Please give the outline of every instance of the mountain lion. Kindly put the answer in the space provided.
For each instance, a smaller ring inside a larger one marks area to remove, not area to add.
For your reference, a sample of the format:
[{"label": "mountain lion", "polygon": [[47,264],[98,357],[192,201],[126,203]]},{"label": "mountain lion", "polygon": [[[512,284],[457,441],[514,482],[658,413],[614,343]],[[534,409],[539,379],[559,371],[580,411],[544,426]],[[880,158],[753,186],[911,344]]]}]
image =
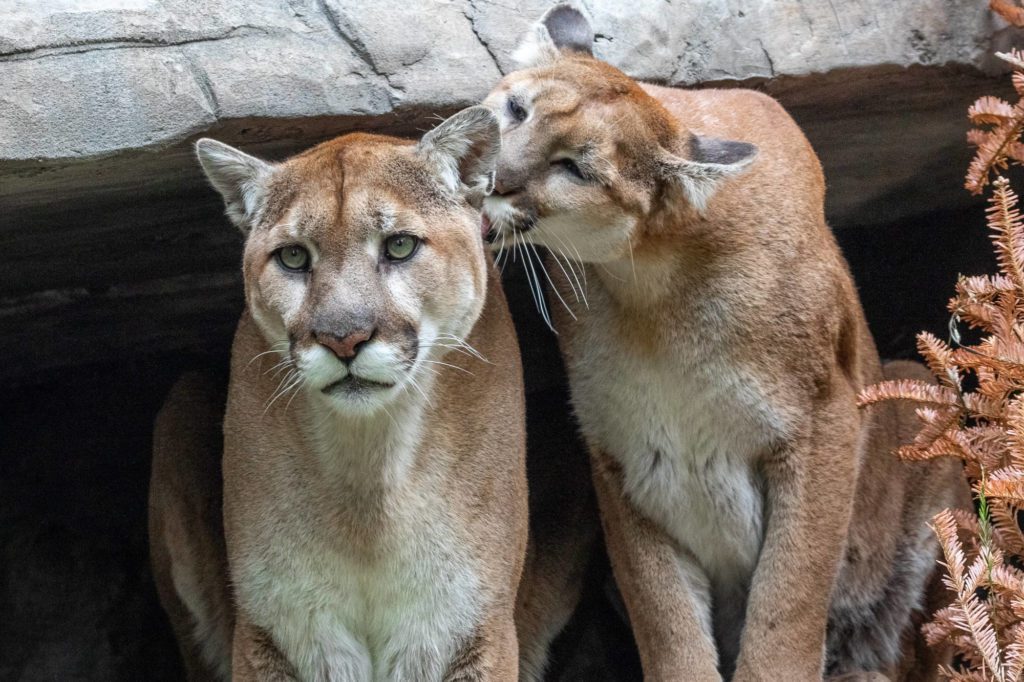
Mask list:
[{"label": "mountain lion", "polygon": [[[485,102],[501,120],[503,143],[482,226],[495,244],[538,245],[548,248],[555,327],[568,369],[574,409],[589,447],[607,546],[639,647],[646,678],[653,680],[817,681],[824,674],[865,680],[899,674],[902,650],[935,568],[938,546],[926,524],[936,511],[964,500],[956,462],[904,464],[890,452],[913,432],[912,409],[887,405],[863,413],[856,408],[857,391],[883,378],[928,375],[912,362],[881,365],[850,275],[823,215],[824,181],[816,155],[796,124],[772,98],[750,90],[683,90],[639,84],[591,54],[594,31],[580,11],[562,4],[547,12],[517,52],[524,68],[505,77]],[[926,659],[920,669],[935,672]]]},{"label": "mountain lion", "polygon": [[[524,396],[517,342],[495,268],[483,250],[476,205],[489,188],[500,143],[496,117],[480,106],[453,115],[417,143],[375,135],[349,134],[274,165],[209,139],[197,142],[197,153],[210,182],[223,196],[230,219],[247,235],[243,260],[246,306],[235,336],[225,414],[215,387],[194,376],[177,385],[157,420],[150,504],[151,548],[161,600],[170,615],[192,678],[215,677],[239,680],[515,680],[518,671],[513,611],[526,545]],[[218,482],[219,414],[223,419],[223,515]]]}]

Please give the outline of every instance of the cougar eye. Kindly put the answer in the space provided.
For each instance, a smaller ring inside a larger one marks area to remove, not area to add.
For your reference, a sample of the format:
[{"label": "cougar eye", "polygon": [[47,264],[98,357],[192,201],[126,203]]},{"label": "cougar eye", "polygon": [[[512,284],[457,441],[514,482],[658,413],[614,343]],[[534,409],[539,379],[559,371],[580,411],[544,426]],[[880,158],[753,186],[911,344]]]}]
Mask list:
[{"label": "cougar eye", "polygon": [[310,260],[310,255],[307,249],[298,245],[291,245],[281,248],[276,252],[276,256],[279,263],[285,270],[303,272],[309,270]]},{"label": "cougar eye", "polygon": [[524,121],[527,116],[527,112],[517,99],[513,98],[509,98],[507,105],[508,111],[513,120],[518,123]]},{"label": "cougar eye", "polygon": [[560,166],[569,173],[580,179],[585,179],[584,175],[576,163],[571,158],[563,158],[554,161],[552,165]]},{"label": "cougar eye", "polygon": [[419,243],[419,239],[410,234],[397,234],[388,237],[385,242],[385,254],[388,259],[392,261],[404,261],[411,257],[416,250]]}]

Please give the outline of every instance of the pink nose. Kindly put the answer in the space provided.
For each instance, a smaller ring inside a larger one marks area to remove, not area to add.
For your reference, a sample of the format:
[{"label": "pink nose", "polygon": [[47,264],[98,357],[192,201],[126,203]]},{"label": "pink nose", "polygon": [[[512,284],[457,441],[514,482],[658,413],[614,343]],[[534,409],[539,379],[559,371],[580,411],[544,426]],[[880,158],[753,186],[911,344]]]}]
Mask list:
[{"label": "pink nose", "polygon": [[355,358],[361,345],[368,341],[373,335],[373,330],[358,330],[341,337],[333,334],[320,332],[313,334],[316,341],[332,351],[342,361],[350,361]]}]

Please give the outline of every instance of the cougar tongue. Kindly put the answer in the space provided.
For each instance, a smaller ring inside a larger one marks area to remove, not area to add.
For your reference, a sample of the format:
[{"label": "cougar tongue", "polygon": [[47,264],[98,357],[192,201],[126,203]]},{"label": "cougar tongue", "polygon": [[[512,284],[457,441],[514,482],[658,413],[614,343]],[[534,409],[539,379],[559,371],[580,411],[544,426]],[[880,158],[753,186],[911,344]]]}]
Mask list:
[{"label": "cougar tongue", "polygon": [[486,214],[481,214],[481,222],[480,226],[481,234],[485,241],[487,241],[487,238],[492,226],[490,220]]}]

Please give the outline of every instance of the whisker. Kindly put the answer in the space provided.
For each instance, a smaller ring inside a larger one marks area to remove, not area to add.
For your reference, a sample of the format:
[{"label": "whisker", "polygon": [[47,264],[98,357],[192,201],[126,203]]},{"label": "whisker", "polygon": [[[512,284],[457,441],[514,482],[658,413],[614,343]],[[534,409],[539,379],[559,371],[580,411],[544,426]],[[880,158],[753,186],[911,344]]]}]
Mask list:
[{"label": "whisker", "polygon": [[563,298],[558,290],[558,288],[552,280],[545,267],[542,259],[532,243],[528,243],[528,246],[532,252],[537,262],[538,267],[544,274],[552,290],[563,306],[572,318],[573,320],[577,319],[571,308]]},{"label": "whisker", "polygon": [[247,369],[259,358],[266,355],[274,353],[283,353],[288,346],[289,345],[287,341],[284,341],[274,344],[271,349],[257,354],[246,364],[245,369]]},{"label": "whisker", "polygon": [[505,266],[507,262],[506,237],[504,229],[502,229],[501,234],[501,248],[500,254],[502,258],[500,269],[500,272],[503,276],[504,272]]},{"label": "whisker", "polygon": [[407,380],[405,386],[412,385],[420,394],[428,405],[432,407],[432,403],[427,395],[413,376],[411,374],[407,376]]},{"label": "whisker", "polygon": [[456,370],[458,370],[470,375],[471,376],[475,376],[471,371],[465,368],[459,366],[444,362],[435,360],[424,360],[425,363],[440,365],[450,367]]},{"label": "whisker", "polygon": [[533,267],[532,259],[529,251],[526,246],[526,239],[522,237],[523,248],[522,250],[523,260],[527,267],[529,272],[532,277],[528,275],[532,289],[534,289],[534,299],[541,315],[550,330],[556,333],[550,318],[549,312],[547,309],[545,297],[543,295],[542,286],[538,275]]},{"label": "whisker", "polygon": [[638,287],[638,284],[634,258],[633,249],[631,241],[631,237],[627,237],[627,242],[629,246],[631,265],[634,281],[634,285]]},{"label": "whisker", "polygon": [[457,343],[460,347],[469,351],[473,356],[486,363],[492,364],[485,356],[463,338],[450,334],[441,334],[436,338],[443,339],[449,339]]},{"label": "whisker", "polygon": [[274,373],[272,378],[276,378],[279,373],[286,367],[290,367],[294,365],[293,359],[289,358],[285,358],[267,370],[263,374],[265,375],[274,372]]},{"label": "whisker", "polygon": [[[526,260],[525,247],[522,252],[523,260],[523,267],[524,273],[528,281],[528,286],[536,308],[543,319],[547,322],[546,312],[538,296],[531,273],[532,271]],[[520,251],[519,241],[517,237],[516,242],[516,250]]]},{"label": "whisker", "polygon": [[[579,303],[581,300],[585,307],[589,310],[589,305],[583,285],[578,276],[570,258],[561,248],[557,248],[557,250],[572,276],[570,283]],[[555,259],[557,263],[561,264],[557,255],[552,251],[552,255]],[[563,267],[563,273],[566,271]],[[572,285],[575,280],[575,286]]]},{"label": "whisker", "polygon": [[286,404],[285,411],[286,413],[295,397],[299,394],[304,387],[306,382],[305,377],[302,377],[298,384],[295,388],[291,396]]},{"label": "whisker", "polygon": [[575,245],[568,244],[563,238],[556,233],[551,233],[566,250],[571,249],[575,251],[577,256],[576,262],[579,266],[583,279],[581,283],[572,259],[562,248],[558,249],[575,278],[585,306],[589,309],[586,293],[587,289],[586,270],[584,265],[579,257],[579,252]]},{"label": "whisker", "polygon": [[281,389],[280,384],[278,390],[275,391],[265,408],[263,414],[266,415],[272,405],[298,383],[302,382],[302,377],[298,370],[291,370],[280,383],[283,384],[287,381],[290,382]]}]

